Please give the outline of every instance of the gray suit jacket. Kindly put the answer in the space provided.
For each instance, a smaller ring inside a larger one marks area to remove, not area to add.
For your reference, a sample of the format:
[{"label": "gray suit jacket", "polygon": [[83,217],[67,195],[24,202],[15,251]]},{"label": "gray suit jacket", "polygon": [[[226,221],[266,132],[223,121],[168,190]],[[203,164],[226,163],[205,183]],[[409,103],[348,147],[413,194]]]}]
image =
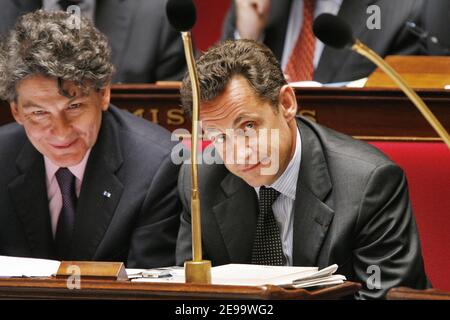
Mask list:
[{"label": "gray suit jacket", "polygon": [[[165,13],[165,0],[97,0],[95,19],[95,26],[107,36],[112,50],[112,59],[117,71],[112,81],[125,83],[148,82],[154,82],[158,80],[180,80],[183,76],[186,68],[182,41],[179,34],[170,26]],[[0,4],[0,36],[11,30],[17,18],[21,15],[41,8],[41,1],[31,0],[2,0]]]},{"label": "gray suit jacket", "polygon": [[[343,0],[338,16],[344,19],[352,28],[354,35],[383,57],[387,55],[404,55],[419,54],[421,50],[420,43],[417,38],[407,31],[404,23],[409,20],[419,23],[424,0]],[[314,80],[324,83],[328,83],[354,80],[368,76],[375,68],[371,61],[347,49],[340,50],[326,46],[314,74]],[[278,0],[273,2],[268,24],[265,30],[265,43],[274,53],[277,58],[281,61],[292,0]],[[381,12],[381,30],[369,30],[366,26],[366,21],[369,16],[366,12],[367,7],[373,4],[380,6]],[[232,39],[234,34],[236,20],[234,2],[224,23],[222,39]]]},{"label": "gray suit jacket", "polygon": [[[71,259],[78,260],[123,261],[129,267],[145,268],[172,265],[175,261],[175,247],[180,217],[181,207],[176,188],[179,167],[173,164],[170,156],[173,143],[170,140],[170,135],[165,129],[111,106],[103,115],[102,123],[98,139],[92,150],[87,163],[76,212],[73,245],[68,249]],[[22,126],[14,123],[0,127],[0,237],[0,255],[5,255],[41,258],[54,258],[54,246],[47,195],[45,170],[43,157],[32,145],[27,138]],[[103,196],[104,191],[111,193],[111,197],[107,198]]]},{"label": "gray suit jacket", "polygon": [[[364,288],[357,294],[356,298],[379,298],[384,296],[389,288],[401,285],[416,288],[426,288],[427,283],[417,230],[409,200],[406,179],[402,170],[376,149],[367,144],[313,123],[300,117],[297,122],[302,141],[302,158],[297,187],[293,223],[293,265],[298,266],[318,266],[322,268],[335,263],[339,265],[338,273],[345,275],[347,279],[360,282]],[[231,263],[250,263],[253,242],[258,212],[257,197],[254,189],[232,174],[222,165],[200,165],[199,170],[203,246],[205,257],[215,265]],[[190,193],[190,167],[183,166],[180,172],[179,191],[184,208],[177,245],[177,263],[180,264],[191,258]],[[374,272],[367,268],[372,265],[378,266],[380,270],[381,290],[370,290],[365,282]]]}]

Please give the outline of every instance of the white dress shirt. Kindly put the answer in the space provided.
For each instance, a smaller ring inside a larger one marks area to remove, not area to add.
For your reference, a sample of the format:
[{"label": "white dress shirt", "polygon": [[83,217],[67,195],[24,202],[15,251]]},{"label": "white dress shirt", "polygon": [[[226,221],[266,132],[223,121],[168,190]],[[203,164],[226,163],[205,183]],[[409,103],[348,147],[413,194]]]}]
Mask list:
[{"label": "white dress shirt", "polygon": [[[294,204],[296,196],[296,191],[297,183],[301,160],[301,138],[298,129],[295,131],[297,131],[294,154],[283,174],[273,183],[267,187],[273,188],[279,192],[280,194],[273,204],[272,207],[274,215],[280,230],[283,252],[285,256],[287,266],[292,266],[293,262],[293,232]],[[259,198],[259,186],[254,188]]]}]

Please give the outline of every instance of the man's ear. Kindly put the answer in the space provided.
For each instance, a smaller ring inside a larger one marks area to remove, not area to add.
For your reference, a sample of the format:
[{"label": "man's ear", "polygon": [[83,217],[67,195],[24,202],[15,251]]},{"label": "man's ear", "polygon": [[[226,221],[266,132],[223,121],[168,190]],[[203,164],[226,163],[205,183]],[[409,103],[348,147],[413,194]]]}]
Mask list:
[{"label": "man's ear", "polygon": [[102,111],[106,111],[109,107],[110,102],[111,90],[111,85],[108,85],[103,88],[99,90],[100,95],[100,99],[101,107]]},{"label": "man's ear", "polygon": [[297,113],[297,102],[296,98],[295,93],[292,87],[288,85],[284,85],[280,90],[279,97],[279,102],[281,106],[280,110],[287,121],[294,119]]},{"label": "man's ear", "polygon": [[23,123],[21,115],[18,109],[18,106],[16,102],[12,101],[11,103],[10,101],[10,108],[12,115],[17,123],[21,124],[22,125]]}]

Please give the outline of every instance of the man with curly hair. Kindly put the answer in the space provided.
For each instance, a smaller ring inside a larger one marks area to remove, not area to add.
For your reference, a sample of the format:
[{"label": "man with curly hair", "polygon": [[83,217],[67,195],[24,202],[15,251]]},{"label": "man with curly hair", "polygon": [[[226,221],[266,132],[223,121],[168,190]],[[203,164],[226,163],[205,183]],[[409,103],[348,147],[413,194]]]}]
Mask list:
[{"label": "man with curly hair", "polygon": [[124,261],[128,267],[146,268],[173,264],[176,238],[179,224],[180,205],[176,190],[178,167],[172,163],[170,155],[172,147],[169,131],[110,105],[110,84],[114,71],[111,61],[111,52],[105,37],[85,17],[75,26],[71,15],[65,12],[37,11],[20,17],[13,31],[0,44],[0,98],[9,101],[12,114],[17,123],[0,127],[0,255],[77,260]]}]

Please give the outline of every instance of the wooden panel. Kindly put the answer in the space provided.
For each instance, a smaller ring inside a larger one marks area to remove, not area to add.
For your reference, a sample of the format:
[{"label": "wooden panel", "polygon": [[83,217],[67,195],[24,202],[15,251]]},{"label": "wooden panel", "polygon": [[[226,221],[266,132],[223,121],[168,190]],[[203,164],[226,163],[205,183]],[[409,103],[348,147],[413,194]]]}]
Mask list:
[{"label": "wooden panel", "polygon": [[[412,88],[432,88],[443,89],[446,85],[450,85],[450,57],[430,56],[387,56],[385,59],[402,77]],[[370,87],[397,88],[396,84],[382,71],[378,67],[369,77],[365,86]]]},{"label": "wooden panel", "polygon": [[[335,130],[357,137],[377,140],[381,137],[410,139],[415,137],[424,139],[437,138],[438,136],[409,99],[399,90],[395,89],[337,88],[304,88],[296,90],[299,104],[299,113],[305,115],[312,114],[315,120],[319,123]],[[418,90],[419,94],[448,131],[450,130],[450,91],[440,90]]]},{"label": "wooden panel", "polygon": [[450,300],[450,292],[445,292],[434,289],[421,290],[417,290],[409,288],[403,287],[399,287],[397,288],[393,288],[388,291],[386,298],[389,300]]},{"label": "wooden panel", "polygon": [[300,299],[304,300],[323,299],[336,299],[351,296],[361,288],[360,284],[348,281],[343,284],[310,291],[303,289],[287,289],[272,285],[262,286],[238,286],[182,284],[168,283],[142,283],[122,281],[81,280],[80,289],[68,289],[67,281],[50,278],[33,279],[27,278],[14,279],[9,278],[0,278],[0,299],[10,298],[31,299],[254,299],[258,300],[283,299]]},{"label": "wooden panel", "polygon": [[[401,139],[438,140],[437,135],[415,107],[401,91],[396,89],[368,88],[297,88],[296,93],[299,104],[299,114],[309,117],[321,124],[341,132],[363,139]],[[190,121],[185,116],[180,106],[179,85],[133,84],[135,85],[114,85],[112,89],[112,103],[118,106],[165,127],[172,131],[177,128],[190,128]],[[422,89],[417,92],[449,132],[450,130],[450,90]],[[0,125],[12,121],[9,109],[6,103],[0,101]]]}]

